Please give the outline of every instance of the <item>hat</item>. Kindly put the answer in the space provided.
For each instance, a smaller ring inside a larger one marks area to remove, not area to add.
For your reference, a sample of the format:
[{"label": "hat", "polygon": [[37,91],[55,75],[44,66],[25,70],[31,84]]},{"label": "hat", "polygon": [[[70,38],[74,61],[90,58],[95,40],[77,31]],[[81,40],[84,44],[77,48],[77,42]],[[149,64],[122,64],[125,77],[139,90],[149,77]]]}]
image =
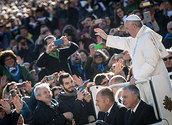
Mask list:
[{"label": "hat", "polygon": [[137,15],[133,14],[131,15],[130,15],[124,20],[127,21],[141,21],[141,20]]}]

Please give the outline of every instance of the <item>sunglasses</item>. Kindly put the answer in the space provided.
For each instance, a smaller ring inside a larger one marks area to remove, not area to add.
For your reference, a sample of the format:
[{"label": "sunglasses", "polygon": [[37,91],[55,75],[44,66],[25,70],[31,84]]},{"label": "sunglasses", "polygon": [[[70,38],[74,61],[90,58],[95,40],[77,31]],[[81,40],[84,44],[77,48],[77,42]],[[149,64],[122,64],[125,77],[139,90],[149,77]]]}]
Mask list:
[{"label": "sunglasses", "polygon": [[172,55],[171,57],[165,58],[162,60],[167,61],[168,59],[171,60],[172,59]]},{"label": "sunglasses", "polygon": [[100,54],[98,55],[94,55],[94,58],[102,57],[104,56]]}]

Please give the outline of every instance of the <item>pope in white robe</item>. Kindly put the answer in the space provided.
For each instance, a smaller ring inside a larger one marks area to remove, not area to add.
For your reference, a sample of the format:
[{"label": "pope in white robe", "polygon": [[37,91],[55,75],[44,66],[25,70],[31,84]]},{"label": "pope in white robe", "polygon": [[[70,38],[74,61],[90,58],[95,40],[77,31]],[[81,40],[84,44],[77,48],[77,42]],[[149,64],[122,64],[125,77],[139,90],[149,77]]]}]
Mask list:
[{"label": "pope in white robe", "polygon": [[169,79],[168,73],[164,63],[162,59],[168,55],[168,53],[164,47],[161,42],[162,38],[162,36],[161,36],[149,28],[147,26],[143,25],[141,20],[138,16],[134,15],[131,15],[126,18],[125,23],[126,32],[127,32],[132,36],[130,37],[123,37],[107,35],[104,31],[99,28],[95,28],[96,35],[100,35],[103,38],[107,40],[106,42],[106,46],[119,49],[126,50],[128,51],[132,58],[133,73],[134,77],[134,82],[137,80],[145,79],[151,76],[157,75],[161,75]]}]

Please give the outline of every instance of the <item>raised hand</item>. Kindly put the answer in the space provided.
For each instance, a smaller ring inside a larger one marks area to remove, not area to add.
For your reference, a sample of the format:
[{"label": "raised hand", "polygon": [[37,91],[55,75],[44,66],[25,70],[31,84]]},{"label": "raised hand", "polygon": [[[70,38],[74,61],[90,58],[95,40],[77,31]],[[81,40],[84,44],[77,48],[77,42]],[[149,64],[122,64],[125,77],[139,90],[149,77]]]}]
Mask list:
[{"label": "raised hand", "polygon": [[120,59],[115,63],[116,65],[115,66],[115,70],[114,74],[116,75],[120,74],[124,67],[123,65],[123,61],[124,60]]},{"label": "raised hand", "polygon": [[13,99],[12,101],[15,107],[17,113],[20,114],[21,111],[23,107],[23,102],[17,94]]},{"label": "raised hand", "polygon": [[83,85],[83,81],[82,78],[75,75],[73,75],[74,82],[79,86]]},{"label": "raised hand", "polygon": [[78,101],[79,100],[83,100],[84,99],[84,95],[85,91],[84,89],[82,90],[81,88],[79,91],[78,89],[77,96]]},{"label": "raised hand", "polygon": [[31,83],[32,85],[31,81],[24,81],[25,87],[23,87],[27,92],[31,93],[32,91]]},{"label": "raised hand", "polygon": [[95,28],[94,31],[95,32],[97,33],[94,35],[99,35],[100,36],[104,39],[107,40],[107,35],[103,30],[99,28]]},{"label": "raised hand", "polygon": [[2,76],[1,79],[0,85],[0,89],[4,88],[8,82],[7,81],[7,76]]},{"label": "raised hand", "polygon": [[49,54],[56,48],[58,47],[54,45],[54,42],[52,42],[47,46],[46,53]]},{"label": "raised hand", "polygon": [[91,95],[88,91],[85,91],[84,95],[85,93],[84,99],[87,101],[85,102],[90,102],[91,98]]},{"label": "raised hand", "polygon": [[6,101],[1,99],[0,102],[1,106],[0,104],[0,108],[2,108],[6,113],[7,114],[11,114],[11,109],[10,104]]},{"label": "raised hand", "polygon": [[67,38],[66,36],[62,36],[61,39],[63,39],[65,47],[66,46],[70,46],[70,42]]}]

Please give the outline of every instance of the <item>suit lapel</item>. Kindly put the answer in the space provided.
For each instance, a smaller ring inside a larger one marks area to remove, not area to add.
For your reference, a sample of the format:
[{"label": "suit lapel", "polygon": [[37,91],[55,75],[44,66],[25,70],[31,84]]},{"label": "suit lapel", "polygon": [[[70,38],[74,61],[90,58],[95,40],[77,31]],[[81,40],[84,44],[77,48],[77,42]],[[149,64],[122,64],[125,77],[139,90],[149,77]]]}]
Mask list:
[{"label": "suit lapel", "polygon": [[107,118],[106,122],[109,123],[113,120],[111,119],[114,119],[116,116],[115,115],[118,109],[117,108],[117,104],[115,102],[108,116],[107,117]]}]

